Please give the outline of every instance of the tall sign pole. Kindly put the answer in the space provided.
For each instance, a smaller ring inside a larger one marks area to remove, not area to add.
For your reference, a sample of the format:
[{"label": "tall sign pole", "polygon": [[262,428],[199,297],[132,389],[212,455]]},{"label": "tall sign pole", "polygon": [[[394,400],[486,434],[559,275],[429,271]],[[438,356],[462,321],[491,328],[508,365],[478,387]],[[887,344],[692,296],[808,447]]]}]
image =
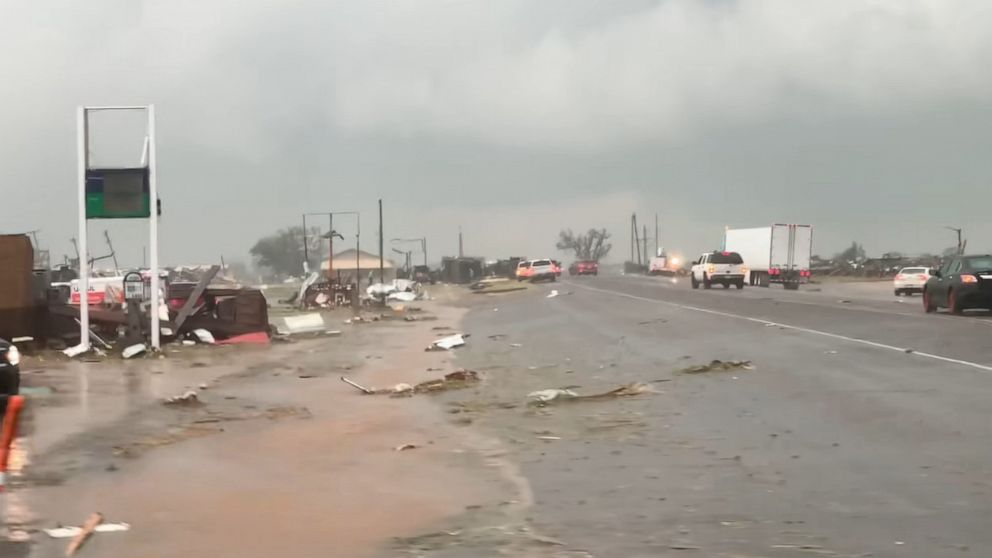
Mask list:
[{"label": "tall sign pole", "polygon": [[[141,106],[121,106],[77,107],[77,158],[79,218],[78,248],[80,252],[79,261],[80,347],[87,351],[90,347],[89,314],[89,267],[87,229],[87,219],[120,219],[149,218],[151,306],[151,344],[154,349],[160,349],[160,325],[159,308],[161,299],[158,248],[158,215],[156,125],[154,105]],[[147,118],[141,165],[135,167],[112,167],[90,168],[89,153],[89,113],[99,111],[144,111]]]},{"label": "tall sign pole", "polygon": [[89,278],[87,242],[86,180],[88,164],[88,116],[85,107],[77,107],[77,133],[78,213],[79,218],[78,247],[81,251],[78,256],[80,301],[80,346],[86,350],[90,349],[89,328],[89,317],[88,298]]},{"label": "tall sign pole", "polygon": [[158,245],[158,210],[157,177],[156,119],[154,104],[147,107],[148,160],[150,208],[149,239],[150,247],[151,289],[151,346],[156,350],[160,349],[160,317],[159,313],[160,301],[160,279]]}]

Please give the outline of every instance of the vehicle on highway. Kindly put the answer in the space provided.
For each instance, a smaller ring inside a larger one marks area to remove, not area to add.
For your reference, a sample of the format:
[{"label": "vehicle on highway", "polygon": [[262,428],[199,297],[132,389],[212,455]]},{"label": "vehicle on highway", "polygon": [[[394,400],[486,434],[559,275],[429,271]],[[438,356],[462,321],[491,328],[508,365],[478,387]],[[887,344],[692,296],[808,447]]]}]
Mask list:
[{"label": "vehicle on highway", "polygon": [[953,314],[960,314],[966,309],[983,309],[992,310],[992,255],[968,255],[951,257],[944,261],[939,269],[935,270],[924,286],[923,293],[923,302],[926,313],[934,312],[939,308],[946,308]]},{"label": "vehicle on highway", "polygon": [[20,380],[20,353],[15,345],[3,339],[0,339],[0,395],[16,395],[19,393]]},{"label": "vehicle on highway", "polygon": [[589,275],[598,276],[598,262],[594,261],[583,260],[574,262],[569,267],[569,275],[576,276]]},{"label": "vehicle on highway", "polygon": [[713,283],[721,284],[725,289],[734,284],[738,289],[743,289],[747,271],[740,253],[728,251],[715,251],[702,254],[691,268],[691,280],[692,288],[697,289],[701,285],[706,289],[710,289]]},{"label": "vehicle on highway", "polygon": [[648,275],[660,275],[668,277],[674,277],[677,273],[679,262],[678,257],[669,257],[664,248],[658,249],[658,255],[650,259],[648,270]]},{"label": "vehicle on highway", "polygon": [[808,282],[811,276],[810,269],[810,262],[812,251],[812,225],[774,224],[766,227],[739,229],[726,229],[724,249],[740,253],[749,271],[746,280],[749,284],[766,287],[773,283],[782,283],[784,288],[792,290],[798,289],[800,284]]},{"label": "vehicle on highway", "polygon": [[560,268],[557,272],[553,262],[549,259],[540,259],[530,261],[529,281],[534,282],[545,280],[550,281],[556,281]]},{"label": "vehicle on highway", "polygon": [[931,269],[926,267],[908,267],[901,269],[893,279],[894,292],[895,296],[910,295],[914,293],[922,293],[924,286],[930,277]]},{"label": "vehicle on highway", "polygon": [[529,279],[532,275],[533,272],[532,267],[532,262],[529,260],[519,261],[515,274],[517,281],[523,281]]},{"label": "vehicle on highway", "polygon": [[556,260],[551,260],[552,267],[556,277],[560,277],[562,273],[562,266],[560,262]]}]

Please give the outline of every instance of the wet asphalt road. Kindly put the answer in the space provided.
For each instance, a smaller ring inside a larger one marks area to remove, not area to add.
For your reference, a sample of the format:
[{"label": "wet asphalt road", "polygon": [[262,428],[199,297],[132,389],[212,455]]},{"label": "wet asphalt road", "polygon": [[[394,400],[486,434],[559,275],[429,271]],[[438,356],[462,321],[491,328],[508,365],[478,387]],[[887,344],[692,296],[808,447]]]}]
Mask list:
[{"label": "wet asphalt road", "polygon": [[[992,556],[992,352],[992,320],[987,316],[924,315],[918,297],[897,302],[881,286],[877,293],[843,298],[835,287],[796,292],[768,289],[692,291],[686,284],[642,276],[569,279],[520,296],[484,297],[465,322],[473,341],[459,353],[458,363],[485,371],[486,385],[472,393],[451,394],[447,400],[478,407],[474,423],[503,441],[531,484],[536,502],[528,519],[536,530],[563,543],[552,551],[559,556],[714,556],[719,557],[898,556],[928,558],[948,556]],[[496,404],[521,403],[530,390],[569,386],[582,393],[597,393],[628,382],[648,382],[658,394],[539,408]],[[714,359],[753,361],[754,369],[686,375],[677,370]],[[544,298],[550,289],[562,291],[562,297]]]}]

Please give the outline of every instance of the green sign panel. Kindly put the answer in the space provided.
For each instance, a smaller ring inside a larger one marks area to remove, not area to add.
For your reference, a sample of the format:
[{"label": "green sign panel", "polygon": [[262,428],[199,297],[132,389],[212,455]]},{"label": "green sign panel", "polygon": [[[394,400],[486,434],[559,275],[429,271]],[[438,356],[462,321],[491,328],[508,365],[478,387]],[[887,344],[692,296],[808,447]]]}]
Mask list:
[{"label": "green sign panel", "polygon": [[149,189],[149,173],[147,168],[132,168],[92,169],[87,170],[85,194],[87,219],[107,219],[146,218],[150,217],[151,203]]}]

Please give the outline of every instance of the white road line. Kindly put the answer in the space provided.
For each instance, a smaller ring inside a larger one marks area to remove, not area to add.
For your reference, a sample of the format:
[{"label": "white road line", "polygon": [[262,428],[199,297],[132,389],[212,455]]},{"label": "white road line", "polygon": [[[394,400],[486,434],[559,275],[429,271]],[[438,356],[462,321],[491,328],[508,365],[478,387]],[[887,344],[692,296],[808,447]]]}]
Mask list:
[{"label": "white road line", "polygon": [[640,301],[652,303],[724,317],[742,320],[769,326],[775,326],[791,330],[830,338],[892,351],[902,353],[909,351],[911,355],[969,367],[988,372],[992,372],[992,366],[904,348],[868,340],[850,337],[834,333],[781,323],[743,315],[725,312],[629,294],[617,291],[593,287],[570,282],[568,284],[584,289]]}]

